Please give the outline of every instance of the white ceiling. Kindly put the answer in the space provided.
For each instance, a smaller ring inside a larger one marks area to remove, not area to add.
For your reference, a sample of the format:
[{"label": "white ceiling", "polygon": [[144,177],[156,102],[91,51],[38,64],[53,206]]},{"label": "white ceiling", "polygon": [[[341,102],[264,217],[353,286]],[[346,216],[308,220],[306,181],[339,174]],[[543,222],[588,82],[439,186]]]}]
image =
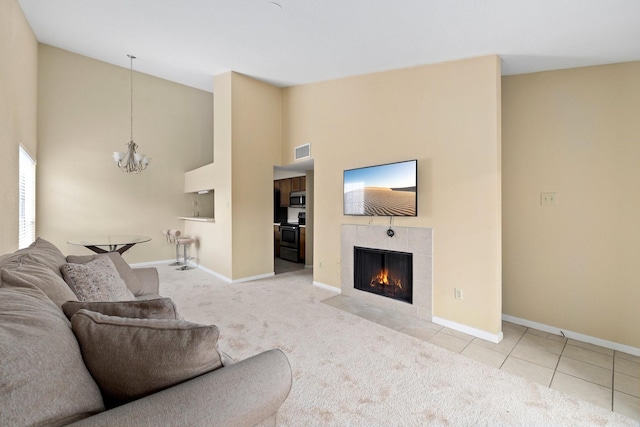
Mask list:
[{"label": "white ceiling", "polygon": [[233,70],[282,87],[373,72],[492,54],[501,55],[505,75],[610,63],[640,60],[640,0],[314,0],[57,0],[18,0],[39,42],[124,67],[129,67],[128,53],[137,56],[134,70],[213,92],[213,75]]}]

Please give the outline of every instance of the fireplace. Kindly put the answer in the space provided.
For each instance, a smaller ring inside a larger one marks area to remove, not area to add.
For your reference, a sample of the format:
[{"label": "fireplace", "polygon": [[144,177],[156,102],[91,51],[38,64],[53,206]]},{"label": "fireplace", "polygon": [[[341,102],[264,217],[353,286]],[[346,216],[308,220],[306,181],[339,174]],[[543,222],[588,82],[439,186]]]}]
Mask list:
[{"label": "fireplace", "polygon": [[412,304],[413,296],[412,288],[413,274],[413,254],[404,252],[367,248],[354,246],[354,288]]}]

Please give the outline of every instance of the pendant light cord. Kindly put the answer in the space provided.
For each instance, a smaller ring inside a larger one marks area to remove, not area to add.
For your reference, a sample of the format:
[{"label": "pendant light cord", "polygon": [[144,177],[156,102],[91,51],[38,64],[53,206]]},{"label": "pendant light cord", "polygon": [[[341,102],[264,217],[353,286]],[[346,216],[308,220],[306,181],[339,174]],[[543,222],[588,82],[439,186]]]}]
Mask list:
[{"label": "pendant light cord", "polygon": [[130,119],[130,125],[131,141],[133,141],[133,65],[133,61],[136,57],[132,55],[127,55],[130,59],[130,108],[131,112]]}]

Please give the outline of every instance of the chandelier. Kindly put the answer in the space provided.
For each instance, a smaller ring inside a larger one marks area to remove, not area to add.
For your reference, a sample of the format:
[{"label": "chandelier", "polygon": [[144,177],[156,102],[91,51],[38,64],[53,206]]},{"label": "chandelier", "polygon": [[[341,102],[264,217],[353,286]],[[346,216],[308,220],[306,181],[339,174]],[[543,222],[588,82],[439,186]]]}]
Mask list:
[{"label": "chandelier", "polygon": [[149,165],[151,158],[150,158],[143,154],[138,154],[136,151],[138,146],[133,139],[133,61],[136,57],[131,55],[127,55],[130,59],[130,79],[131,89],[130,93],[131,107],[131,140],[126,144],[127,148],[126,152],[113,152],[113,157],[119,168],[126,173],[139,173]]}]

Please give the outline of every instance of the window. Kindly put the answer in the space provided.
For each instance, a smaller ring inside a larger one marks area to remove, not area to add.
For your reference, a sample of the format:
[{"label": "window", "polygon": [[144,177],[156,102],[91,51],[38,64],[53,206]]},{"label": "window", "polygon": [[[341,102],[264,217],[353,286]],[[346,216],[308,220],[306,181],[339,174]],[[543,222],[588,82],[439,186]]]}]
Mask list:
[{"label": "window", "polygon": [[35,222],[36,202],[35,198],[36,194],[36,163],[21,145],[19,151],[19,248],[21,249],[29,246],[35,239]]}]

